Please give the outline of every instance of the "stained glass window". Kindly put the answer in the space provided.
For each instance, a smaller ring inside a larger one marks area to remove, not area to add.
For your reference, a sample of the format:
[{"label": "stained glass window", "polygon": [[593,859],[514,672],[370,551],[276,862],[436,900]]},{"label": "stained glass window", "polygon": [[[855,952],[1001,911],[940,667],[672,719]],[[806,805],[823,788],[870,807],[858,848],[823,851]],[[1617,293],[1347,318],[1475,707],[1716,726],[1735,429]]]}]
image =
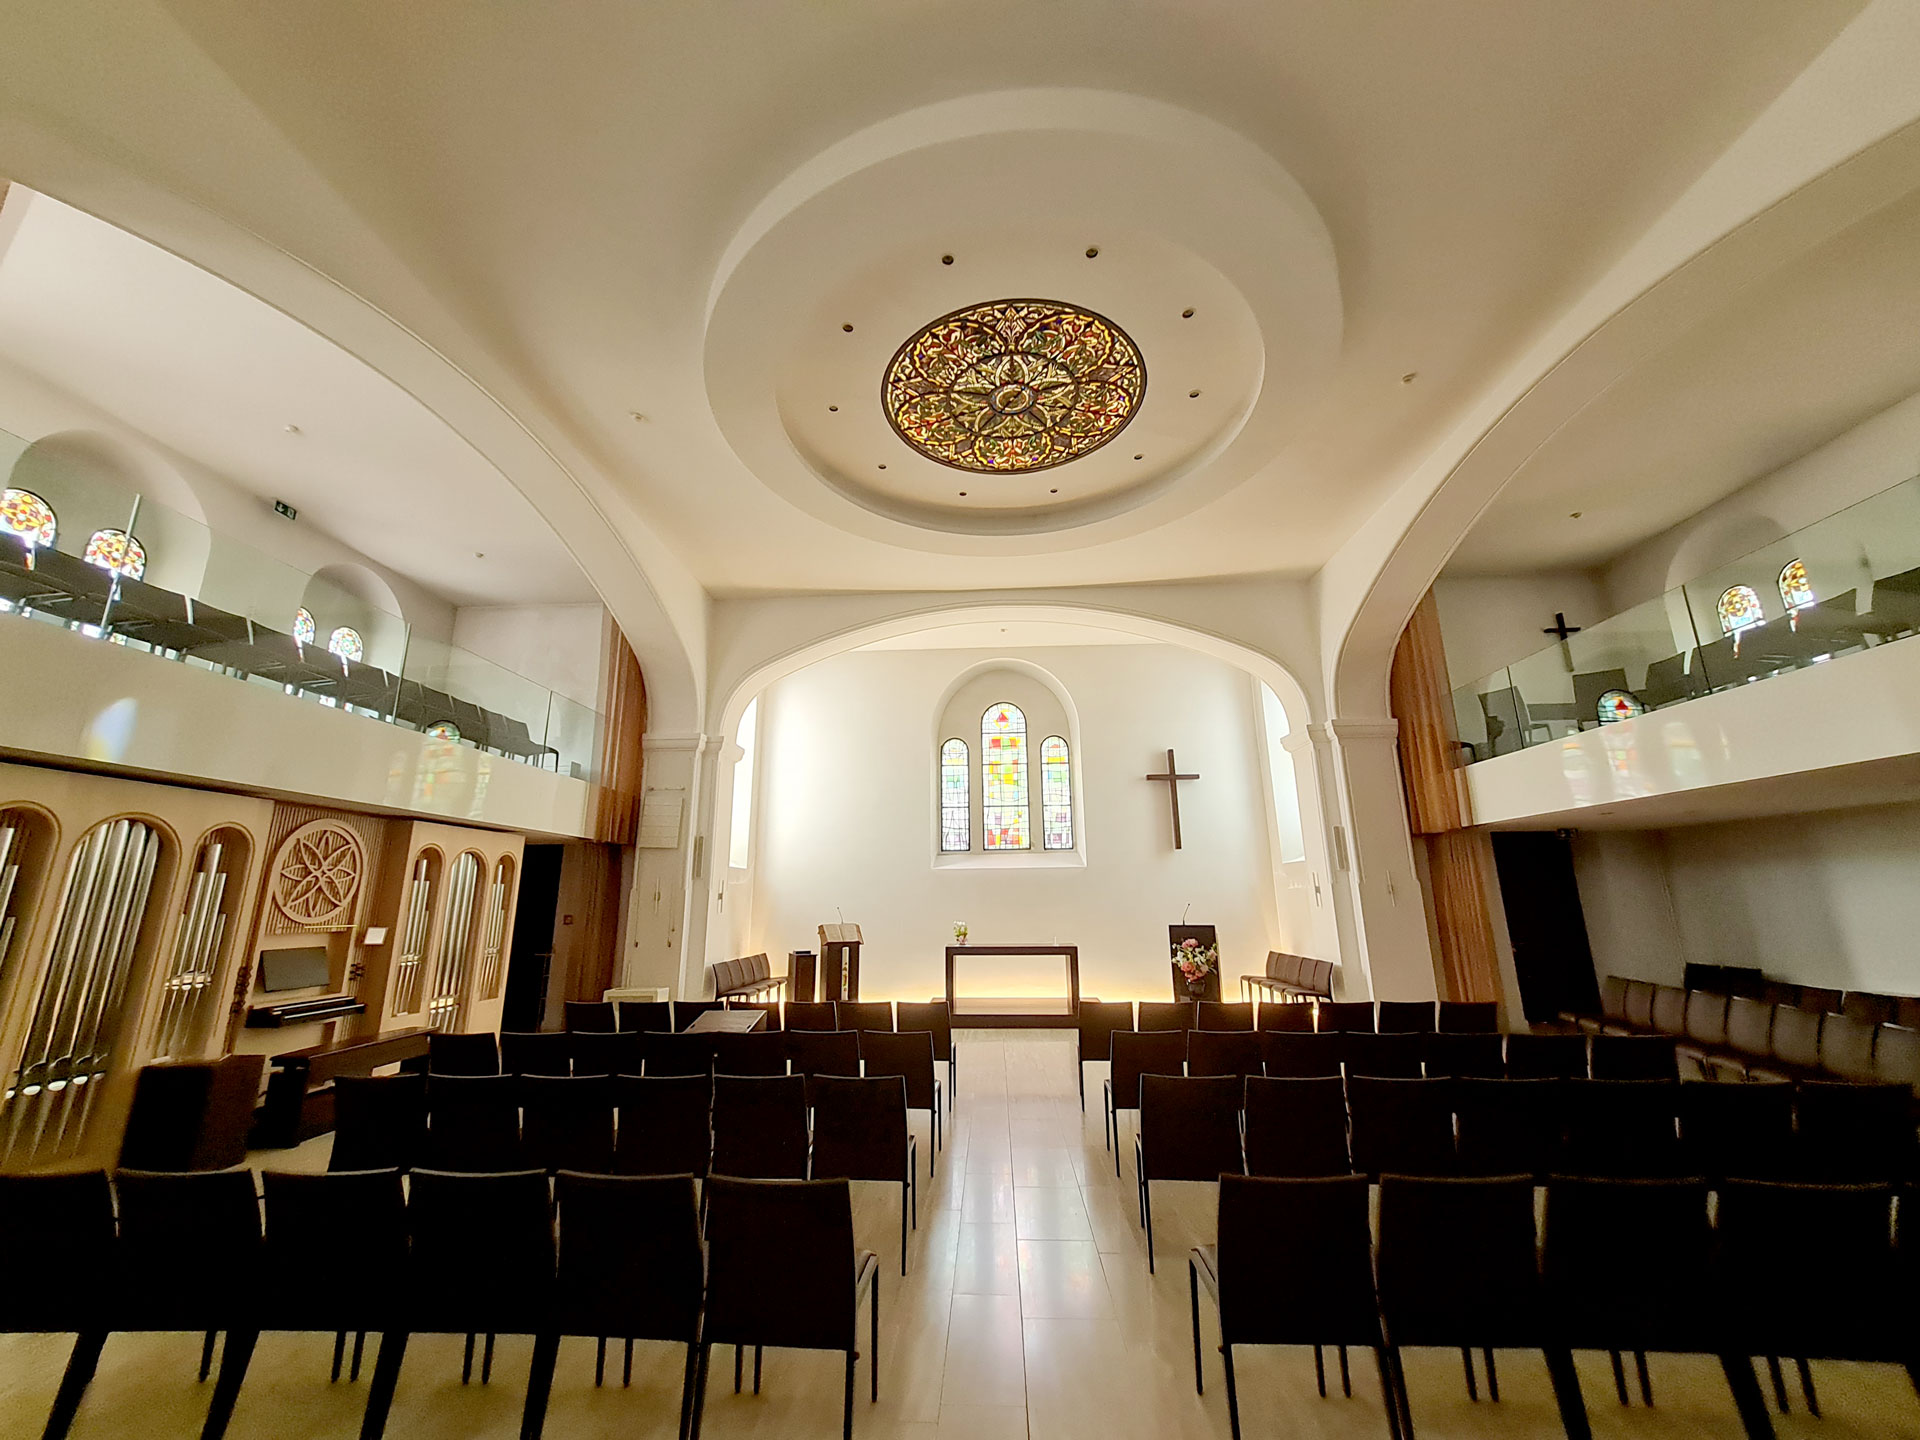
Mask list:
[{"label": "stained glass window", "polygon": [[55,543],[57,523],[54,511],[48,503],[38,495],[24,489],[6,488],[0,495],[0,530],[19,536],[31,547],[50,547]]},{"label": "stained glass window", "polygon": [[1067,743],[1062,737],[1052,736],[1043,741],[1041,751],[1043,814],[1043,845],[1046,850],[1069,850],[1073,848],[1073,820],[1070,755]]},{"label": "stained glass window", "polygon": [[348,660],[357,662],[363,659],[364,648],[361,636],[353,628],[344,626],[335,629],[331,635],[328,646],[329,651]]},{"label": "stained glass window", "polygon": [[457,725],[450,721],[440,721],[427,726],[423,733],[430,738],[445,741],[456,742],[461,739],[461,733]]},{"label": "stained glass window", "polygon": [[1027,768],[1025,715],[1018,707],[1001,702],[986,709],[982,718],[983,769],[983,824],[984,850],[1029,850],[1030,807]]},{"label": "stained glass window", "polygon": [[1723,634],[1734,635],[1751,626],[1762,623],[1764,616],[1758,594],[1751,586],[1737,585],[1724,591],[1718,602],[1718,617]]},{"label": "stained glass window", "polygon": [[1633,693],[1621,689],[1609,689],[1600,696],[1597,705],[1597,718],[1599,723],[1605,725],[1635,718],[1644,713],[1644,705]]},{"label": "stained glass window", "polygon": [[315,644],[317,630],[314,616],[306,608],[302,607],[295,611],[292,634],[296,643],[302,646]]},{"label": "stained glass window", "polygon": [[941,851],[946,852],[965,852],[971,849],[969,755],[966,741],[951,737],[941,746]]},{"label": "stained glass window", "polygon": [[1787,564],[1781,571],[1778,578],[1778,588],[1783,602],[1790,614],[1815,603],[1817,598],[1803,562],[1796,558]]},{"label": "stained glass window", "polygon": [[941,317],[907,340],[890,361],[883,380],[881,405],[894,429],[909,446],[943,465],[974,472],[1027,472],[1061,464],[1092,452],[1119,434],[1137,411],[1147,386],[1144,362],[1132,338],[1104,316],[1056,302],[1030,299],[987,302]]},{"label": "stained glass window", "polygon": [[90,564],[135,580],[143,578],[146,565],[146,555],[141,542],[118,529],[101,529],[92,535],[82,557]]}]

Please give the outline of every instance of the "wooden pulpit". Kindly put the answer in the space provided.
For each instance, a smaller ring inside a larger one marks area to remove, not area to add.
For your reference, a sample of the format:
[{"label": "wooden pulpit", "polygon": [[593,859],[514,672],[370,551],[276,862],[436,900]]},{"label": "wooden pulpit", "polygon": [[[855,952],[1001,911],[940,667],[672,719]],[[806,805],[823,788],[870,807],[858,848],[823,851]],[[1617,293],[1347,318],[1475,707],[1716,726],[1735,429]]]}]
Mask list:
[{"label": "wooden pulpit", "polygon": [[823,992],[821,998],[826,1001],[858,1001],[860,994],[860,957],[862,934],[858,924],[843,923],[818,926]]},{"label": "wooden pulpit", "polygon": [[786,1000],[812,1003],[816,998],[816,956],[814,952],[801,950],[788,953],[788,982],[785,993]]},{"label": "wooden pulpit", "polygon": [[[1217,944],[1217,927],[1212,925],[1169,925],[1169,952],[1189,938],[1196,940],[1203,947]],[[1183,1001],[1195,998],[1187,987],[1185,979],[1176,963],[1170,957],[1169,964],[1174,999]],[[1217,1001],[1222,1000],[1221,969],[1217,966],[1206,978],[1204,991],[1196,998]]]}]

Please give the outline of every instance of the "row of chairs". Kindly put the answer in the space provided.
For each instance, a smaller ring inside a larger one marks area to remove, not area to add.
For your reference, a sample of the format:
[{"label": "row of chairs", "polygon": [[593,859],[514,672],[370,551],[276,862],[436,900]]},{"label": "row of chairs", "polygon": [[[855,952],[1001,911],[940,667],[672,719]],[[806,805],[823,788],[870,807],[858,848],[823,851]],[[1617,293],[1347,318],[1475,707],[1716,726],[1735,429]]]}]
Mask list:
[{"label": "row of chairs", "polygon": [[[1916,1205],[1887,1186],[1828,1186],[1732,1181],[1711,1190],[1702,1179],[1627,1180],[1555,1177],[1546,1182],[1544,1226],[1536,1233],[1533,1177],[1425,1178],[1388,1175],[1379,1180],[1377,1242],[1370,1221],[1369,1182],[1364,1178],[1268,1179],[1220,1174],[1217,1241],[1191,1251],[1189,1267],[1196,1391],[1204,1392],[1200,1295],[1204,1286],[1216,1311],[1232,1435],[1240,1437],[1233,1348],[1251,1345],[1345,1345],[1374,1349],[1390,1435],[1412,1439],[1412,1417],[1399,1350],[1407,1346],[1484,1349],[1492,1398],[1498,1400],[1494,1348],[1540,1349],[1546,1362],[1563,1431],[1571,1440],[1591,1433],[1572,1350],[1611,1350],[1617,1391],[1625,1404],[1621,1351],[1702,1354],[1718,1357],[1744,1428],[1755,1439],[1775,1434],[1750,1357],[1787,1355],[1816,1358],[1901,1364],[1920,1392],[1920,1337],[1908,1310],[1886,1303],[1920,1275],[1920,1245],[1911,1222]],[[1782,1235],[1820,1236],[1819,1265],[1780,1265]],[[1631,1238],[1631,1277],[1622,1276],[1622,1236]],[[1311,1244],[1276,1245],[1275,1235],[1312,1236]]]},{"label": "row of chairs", "polygon": [[1840,1014],[1873,1025],[1889,1023],[1920,1030],[1920,997],[1795,983],[1768,978],[1759,967],[1730,966],[1690,962],[1684,965],[1681,988],[1688,991],[1700,990],[1723,995],[1757,998],[1771,1005],[1790,1005],[1827,1014]]},{"label": "row of chairs", "polygon": [[[250,1170],[171,1174],[132,1172],[0,1177],[0,1232],[25,1241],[10,1248],[8,1284],[0,1287],[0,1331],[74,1333],[77,1337],[46,1427],[47,1440],[62,1440],[71,1426],[111,1332],[225,1331],[226,1339],[202,1437],[224,1435],[262,1331],[334,1332],[336,1380],[345,1333],[381,1335],[361,1433],[364,1440],[382,1436],[411,1334],[466,1334],[470,1361],[475,1332],[502,1333],[535,1337],[521,1436],[541,1436],[561,1338],[590,1337],[599,1343],[596,1384],[603,1374],[607,1338],[625,1339],[628,1380],[636,1339],[687,1346],[678,1433],[685,1440],[699,1435],[710,1351],[715,1344],[736,1346],[735,1389],[740,1389],[742,1347],[753,1346],[756,1394],[764,1346],[846,1352],[845,1433],[851,1437],[859,1304],[869,1305],[871,1394],[878,1397],[878,1260],[856,1248],[849,1186],[845,1179],[777,1182],[713,1178],[698,1198],[691,1175],[647,1177],[529,1171],[479,1176],[387,1169],[329,1174],[265,1173],[259,1197]],[[354,1284],[313,1286],[245,1284],[249,1276],[311,1274],[318,1245],[356,1260]]]},{"label": "row of chairs", "polygon": [[1227,1077],[1140,1074],[1131,1095],[1116,1091],[1109,1137],[1119,1174],[1119,1114],[1135,1109],[1136,1189],[1152,1267],[1151,1181],[1212,1179],[1224,1172],[1299,1178],[1332,1175],[1582,1175],[1615,1178],[1795,1179],[1825,1183],[1890,1183],[1913,1179],[1915,1143],[1897,1088],[1826,1083],[1735,1086],[1663,1081]]}]

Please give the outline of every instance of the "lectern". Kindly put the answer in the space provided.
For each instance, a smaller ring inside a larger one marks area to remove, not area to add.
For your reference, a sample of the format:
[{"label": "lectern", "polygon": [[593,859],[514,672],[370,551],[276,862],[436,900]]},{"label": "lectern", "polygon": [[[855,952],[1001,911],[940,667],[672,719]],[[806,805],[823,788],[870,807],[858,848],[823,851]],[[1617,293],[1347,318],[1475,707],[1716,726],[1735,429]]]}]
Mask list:
[{"label": "lectern", "polygon": [[844,923],[818,926],[823,992],[822,999],[826,1001],[858,1001],[860,992],[860,953],[862,941],[861,929],[857,924]]},{"label": "lectern", "polygon": [[[1220,970],[1218,966],[1206,977],[1204,989],[1197,997],[1190,992],[1178,967],[1170,958],[1169,962],[1174,999],[1183,1001],[1196,998],[1218,1002],[1222,997]],[[1189,938],[1196,940],[1202,948],[1217,944],[1217,927],[1212,925],[1169,925],[1169,953]]]}]

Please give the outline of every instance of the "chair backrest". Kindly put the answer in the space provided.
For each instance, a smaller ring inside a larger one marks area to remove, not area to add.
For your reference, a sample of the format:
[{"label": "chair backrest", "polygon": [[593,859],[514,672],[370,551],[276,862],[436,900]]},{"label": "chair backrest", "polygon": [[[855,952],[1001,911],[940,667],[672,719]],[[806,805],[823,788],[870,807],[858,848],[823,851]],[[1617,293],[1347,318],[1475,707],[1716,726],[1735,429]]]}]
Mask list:
[{"label": "chair backrest", "polygon": [[[1891,1238],[1892,1187],[1887,1185],[1826,1185],[1728,1180],[1717,1186],[1716,1230],[1718,1270],[1714,1286],[1737,1354],[1764,1353],[1814,1358],[1905,1359],[1903,1327],[1889,1323],[1886,1288],[1896,1273]],[[1817,1258],[1788,1264],[1781,1253],[1798,1238],[1817,1247]]]},{"label": "chair backrest", "polygon": [[1356,1001],[1336,1002],[1323,1000],[1317,1004],[1317,1029],[1323,1033],[1367,1033],[1376,1031],[1374,1003],[1370,1001]]},{"label": "chair backrest", "polygon": [[837,1028],[834,1002],[810,1002],[786,1001],[784,1008],[784,1028],[787,1032],[804,1031],[812,1032],[831,1031]]},{"label": "chair backrest", "polygon": [[408,1231],[405,1196],[399,1169],[316,1173],[266,1171],[262,1174],[265,1275],[297,1275],[311,1269],[318,1245],[331,1253],[351,1256],[356,1270],[351,1285],[250,1287],[261,1307],[264,1327],[309,1330],[382,1329],[395,1313],[407,1263]]},{"label": "chair backrest", "polygon": [[1905,1085],[1811,1081],[1800,1083],[1796,1093],[1798,1174],[1806,1179],[1824,1183],[1903,1182],[1915,1177],[1915,1138],[1912,1093]]},{"label": "chair backrest", "polygon": [[645,1043],[640,1035],[626,1032],[567,1032],[564,1036],[571,1063],[571,1073],[580,1076],[644,1073]]},{"label": "chair backrest", "polygon": [[1217,1231],[1220,1326],[1226,1344],[1346,1344],[1378,1347],[1380,1327],[1372,1273],[1368,1182],[1359,1176],[1311,1179],[1257,1178],[1227,1174],[1220,1178]]},{"label": "chair backrest", "polygon": [[1679,1082],[1671,1077],[1662,1079],[1596,1079],[1567,1081],[1562,1091],[1566,1130],[1566,1168],[1574,1174],[1607,1178],[1659,1178],[1683,1173],[1677,1130]]},{"label": "chair backrest", "polygon": [[1480,1176],[1547,1175],[1561,1167],[1564,1125],[1562,1101],[1565,1086],[1573,1082],[1550,1078],[1513,1080],[1474,1075],[1454,1081],[1452,1098],[1457,1130],[1457,1162],[1461,1173]]},{"label": "chair backrest", "polygon": [[1679,1117],[1687,1171],[1717,1182],[1725,1178],[1770,1178],[1790,1175],[1793,1163],[1793,1086],[1776,1082],[1689,1083],[1679,1089]]},{"label": "chair backrest", "polygon": [[1116,1031],[1125,1031],[1133,1029],[1133,1007],[1131,1002],[1110,1002],[1084,999],[1080,1004],[1077,1025],[1079,1044],[1079,1059],[1083,1062],[1108,1060],[1111,1053],[1111,1036]]},{"label": "chair backrest", "polygon": [[1140,1080],[1140,1150],[1146,1179],[1213,1181],[1224,1173],[1242,1174],[1245,1170],[1239,1119],[1245,1081],[1233,1076],[1201,1077],[1143,1074]]},{"label": "chair backrest", "polygon": [[1260,1037],[1254,1032],[1240,1030],[1224,1031],[1196,1030],[1188,1034],[1187,1067],[1190,1076],[1230,1076],[1242,1078],[1264,1073]]},{"label": "chair backrest", "polygon": [[810,1078],[821,1075],[855,1077],[860,1075],[860,1042],[858,1034],[848,1031],[787,1031],[786,1035],[788,1055],[793,1074]]},{"label": "chair backrest", "polygon": [[1587,1037],[1583,1035],[1542,1035],[1514,1033],[1506,1036],[1506,1062],[1508,1075],[1513,1078],[1585,1078],[1587,1074]]},{"label": "chair backrest", "polygon": [[502,1031],[499,1037],[501,1072],[512,1075],[564,1076],[570,1074],[574,1038],[566,1033],[550,1033]]},{"label": "chair backrest", "polygon": [[1788,1065],[1810,1070],[1819,1066],[1824,1013],[1804,1008],[1782,1006],[1776,1008],[1770,1045],[1772,1056]]},{"label": "chair backrest", "polygon": [[1482,1178],[1420,1178],[1389,1175],[1380,1180],[1377,1270],[1382,1313],[1389,1341],[1397,1345],[1452,1345],[1529,1347],[1541,1343],[1532,1177]]},{"label": "chair backrest", "polygon": [[614,1170],[623,1175],[706,1175],[712,1148],[712,1106],[714,1081],[709,1077],[619,1077],[614,1083],[619,1115]]},{"label": "chair backrest", "polygon": [[1685,1035],[1688,992],[1680,987],[1656,984],[1651,1010],[1651,1028],[1660,1035],[1680,1037]]},{"label": "chair backrest", "polygon": [[690,1176],[610,1176],[560,1172],[554,1185],[559,1224],[557,1267],[552,1323],[556,1333],[690,1342],[696,1339],[704,1278],[704,1258],[694,1183]]},{"label": "chair backrest", "polygon": [[591,1173],[606,1173],[612,1165],[615,1103],[613,1080],[606,1076],[558,1077],[531,1076],[521,1079],[522,1129],[522,1152],[526,1166],[551,1170],[567,1169]]},{"label": "chair backrest", "polygon": [[809,1138],[807,1120],[808,1088],[805,1077],[795,1074],[783,1077],[716,1077],[713,1082],[713,1155],[710,1173],[745,1178],[768,1179],[801,1179],[806,1175]]},{"label": "chair backrest", "polygon": [[1343,1175],[1350,1172],[1346,1110],[1343,1085],[1339,1077],[1287,1078],[1248,1076],[1244,1088],[1246,1166],[1250,1175],[1285,1177]]},{"label": "chair backrest", "polygon": [[1431,1076],[1462,1076],[1498,1078],[1506,1074],[1501,1035],[1497,1033],[1441,1033],[1429,1038],[1426,1048],[1426,1073]]},{"label": "chair backrest", "polygon": [[777,1033],[783,1029],[779,1002],[775,1000],[735,1000],[731,1001],[729,1008],[736,1012],[752,1010],[760,1011],[765,1017],[760,1033]]},{"label": "chair backrest", "polygon": [[0,1331],[76,1331],[101,1319],[101,1298],[117,1280],[118,1246],[111,1189],[105,1171],[0,1175],[0,1236],[6,1236],[6,1282],[0,1285]]},{"label": "chair backrest", "polygon": [[570,1031],[609,1032],[616,1030],[616,1017],[613,1002],[564,1001],[565,1028]]},{"label": "chair backrest", "polygon": [[1882,1025],[1877,1029],[1874,1053],[1874,1071],[1876,1079],[1883,1082],[1905,1084],[1920,1100],[1920,1031],[1892,1025]]},{"label": "chair backrest", "polygon": [[1842,1014],[1873,1024],[1894,1022],[1897,1012],[1897,1000],[1894,996],[1872,992],[1847,991],[1843,997]]},{"label": "chair backrest", "polygon": [[1400,1032],[1381,1034],[1358,1033],[1346,1036],[1343,1041],[1345,1069],[1349,1076],[1359,1075],[1389,1078],[1420,1078],[1423,1074],[1423,1063],[1429,1037],[1421,1033]]},{"label": "chair backrest", "polygon": [[709,968],[712,989],[716,997],[726,997],[730,992],[741,988],[746,978],[744,961],[735,959],[714,962]]},{"label": "chair backrest", "polygon": [[1300,973],[1299,988],[1323,999],[1331,999],[1335,965],[1331,960],[1304,958]]},{"label": "chair backrest", "polygon": [[1622,1023],[1626,1022],[1626,991],[1628,982],[1624,978],[1610,975],[1603,978],[1600,987],[1602,1017],[1608,1021]]},{"label": "chair backrest", "polygon": [[1736,995],[1729,1000],[1726,1043],[1733,1050],[1753,1058],[1765,1058],[1771,1056],[1771,1038],[1776,1008],[1764,1000]]},{"label": "chair backrest", "polygon": [[951,1015],[946,1001],[897,1002],[895,1029],[900,1033],[926,1032],[932,1037],[935,1060],[944,1062],[952,1058],[952,1030]]},{"label": "chair backrest", "polygon": [[1183,1075],[1187,1034],[1183,1030],[1166,1032],[1115,1031],[1111,1036],[1110,1083],[1113,1108],[1117,1110],[1138,1109],[1140,1078],[1144,1074]]},{"label": "chair backrest", "polygon": [[407,1284],[410,1329],[431,1333],[533,1333],[542,1324],[549,1304],[555,1257],[551,1191],[545,1171],[529,1170],[490,1174],[459,1174],[423,1169],[415,1171],[410,1182],[408,1216],[412,1239]]},{"label": "chair backrest", "polygon": [[1592,1037],[1590,1052],[1591,1076],[1597,1080],[1678,1080],[1678,1066],[1676,1042],[1672,1036],[1658,1035],[1614,1036],[1601,1035]]},{"label": "chair backrest", "polygon": [[718,1000],[674,1000],[671,1004],[675,1032],[685,1032],[704,1014],[725,1009],[725,1004]]},{"label": "chair backrest", "polygon": [[743,1076],[778,1076],[787,1074],[788,1056],[785,1034],[765,1031],[740,1034],[718,1034],[714,1036],[714,1066],[716,1074]]},{"label": "chair backrest", "polygon": [[1195,1026],[1197,1030],[1217,1031],[1253,1031],[1255,1019],[1255,1005],[1251,1002],[1228,1002],[1204,1000],[1198,1003]]},{"label": "chair backrest", "polygon": [[428,1067],[431,1074],[462,1076],[493,1076],[501,1073],[498,1043],[492,1033],[460,1034],[433,1033],[428,1036]]},{"label": "chair backrest", "polygon": [[899,1076],[905,1083],[908,1109],[934,1109],[936,1083],[933,1038],[930,1032],[885,1032],[867,1031],[858,1036],[860,1053],[867,1077]]},{"label": "chair backrest", "polygon": [[1862,1082],[1875,1080],[1874,1059],[1875,1025],[1868,1020],[1844,1014],[1827,1016],[1821,1033],[1820,1056],[1822,1068],[1838,1078]]},{"label": "chair backrest", "polygon": [[1349,1075],[1346,1082],[1351,1126],[1351,1148],[1355,1171],[1371,1175],[1441,1175],[1453,1173],[1455,1165],[1451,1080],[1390,1078]]},{"label": "chair backrest", "polygon": [[711,1073],[715,1057],[715,1036],[709,1032],[689,1033],[648,1034],[643,1041],[645,1073],[654,1076],[697,1076]]},{"label": "chair backrest", "polygon": [[1256,1017],[1258,1030],[1295,1033],[1312,1032],[1315,1027],[1314,1004],[1305,1002],[1288,1002],[1263,1000],[1259,1004]]},{"label": "chair backrest", "polygon": [[716,1175],[707,1187],[708,1282],[703,1336],[708,1342],[851,1350],[857,1347],[855,1277],[856,1256],[850,1190],[847,1180],[774,1182],[738,1180]]},{"label": "chair backrest", "polygon": [[258,1273],[261,1224],[253,1171],[243,1170],[173,1173],[120,1170],[114,1178],[119,1214],[118,1274],[114,1277],[120,1302],[114,1328],[137,1330],[190,1330],[225,1329],[251,1306],[239,1290],[225,1283],[209,1283],[209,1276],[232,1277]]},{"label": "chair backrest", "polygon": [[640,1032],[644,1031],[663,1032],[671,1029],[671,1003],[666,1001],[623,1001],[617,1002],[618,1030],[625,1032]]},{"label": "chair backrest", "polygon": [[1685,1038],[1703,1046],[1718,1048],[1726,1043],[1729,999],[1727,995],[1705,990],[1688,990],[1685,1017]]},{"label": "chair backrest", "polygon": [[[1708,1185],[1699,1179],[1608,1179],[1553,1177],[1547,1183],[1542,1243],[1545,1300],[1561,1333],[1581,1348],[1699,1349],[1713,1322],[1702,1318],[1701,1296],[1712,1292]],[[1631,1278],[1622,1283],[1623,1244],[1631,1247]]]},{"label": "chair backrest", "polygon": [[445,1171],[480,1172],[510,1171],[521,1167],[518,1096],[520,1082],[509,1076],[435,1076],[430,1077],[428,1092],[429,1127],[427,1157],[433,1169]]},{"label": "chair backrest", "polygon": [[1159,1002],[1142,1001],[1139,1005],[1138,1029],[1143,1032],[1162,1031],[1181,1031],[1194,1028],[1194,1003],[1189,1001]]},{"label": "chair backrest", "polygon": [[1382,1034],[1430,1033],[1437,1029],[1436,1002],[1422,1001],[1380,1001],[1378,1006],[1377,1029]]},{"label": "chair backrest", "polygon": [[813,1144],[810,1176],[815,1179],[834,1178],[903,1181],[908,1177],[908,1131],[906,1083],[901,1076],[893,1075],[868,1078],[821,1077],[813,1083]]},{"label": "chair backrest", "polygon": [[1283,1078],[1336,1077],[1340,1075],[1347,1037],[1330,1034],[1298,1033],[1268,1030],[1260,1035],[1264,1069],[1268,1076]]},{"label": "chair backrest", "polygon": [[1497,1033],[1499,1025],[1498,1004],[1494,1002],[1439,1001],[1437,1009],[1437,1030],[1444,1034],[1480,1034]]},{"label": "chair backrest", "polygon": [[333,1096],[335,1123],[329,1169],[344,1171],[375,1170],[385,1168],[410,1169],[424,1157],[427,1139],[427,1076],[403,1073],[390,1076],[339,1076],[334,1081]]},{"label": "chair backrest", "polygon": [[848,1031],[890,1031],[895,1029],[891,1002],[842,1002],[834,1002],[836,1029]]},{"label": "chair backrest", "polygon": [[1652,982],[1630,979],[1627,983],[1624,1005],[1625,1023],[1637,1029],[1647,1029],[1651,1027],[1654,986]]}]

